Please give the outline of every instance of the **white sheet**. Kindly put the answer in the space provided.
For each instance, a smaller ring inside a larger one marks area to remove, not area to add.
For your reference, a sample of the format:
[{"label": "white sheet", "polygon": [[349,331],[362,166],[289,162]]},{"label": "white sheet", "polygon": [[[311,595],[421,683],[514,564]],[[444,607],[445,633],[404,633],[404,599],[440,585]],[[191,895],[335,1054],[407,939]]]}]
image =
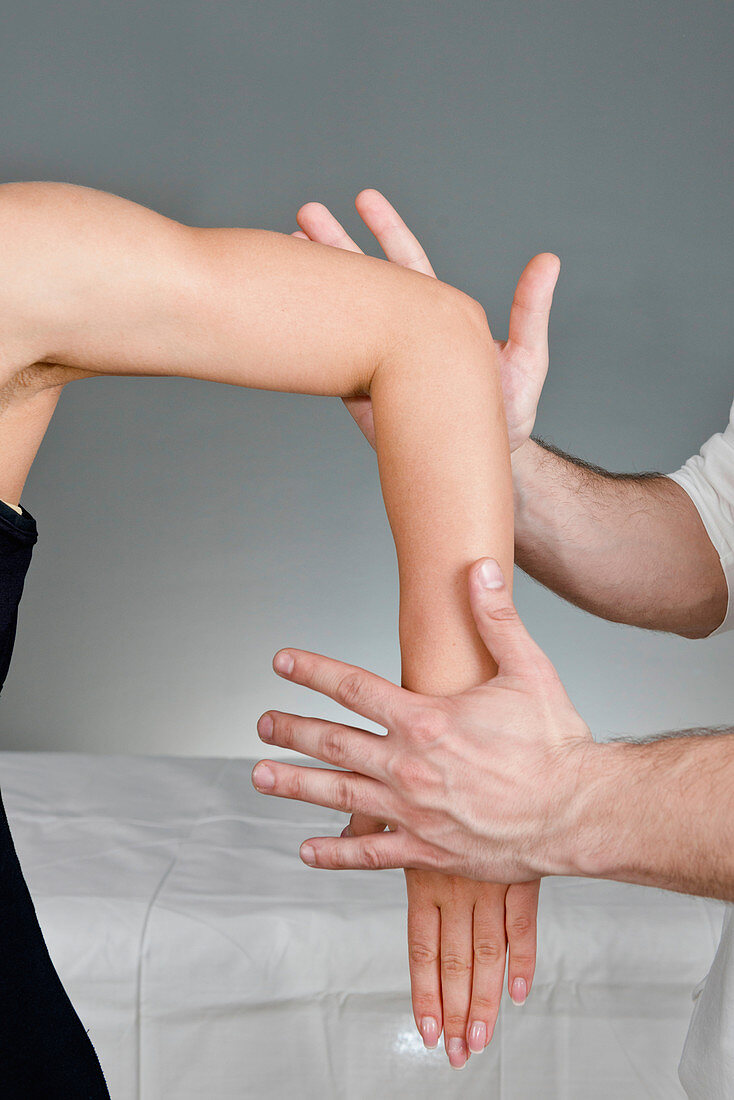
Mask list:
[{"label": "white sheet", "polygon": [[401,873],[315,872],[301,865],[296,852],[302,838],[342,828],[339,814],[259,796],[250,786],[250,760],[0,752],[0,781],[12,832],[52,957],[99,1054],[114,1100],[232,1100],[292,1097],[302,1100],[380,1100],[384,1098],[536,1100],[670,1100],[684,1096],[675,1073],[692,1008],[691,991],[708,969],[718,941],[722,907],[717,903],[633,886],[571,879],[547,879],[542,888],[539,963],[534,989],[524,1008],[506,1000],[492,1045],[461,1072],[450,1071],[441,1052],[425,1052],[412,1023],[404,929],[404,893]]}]

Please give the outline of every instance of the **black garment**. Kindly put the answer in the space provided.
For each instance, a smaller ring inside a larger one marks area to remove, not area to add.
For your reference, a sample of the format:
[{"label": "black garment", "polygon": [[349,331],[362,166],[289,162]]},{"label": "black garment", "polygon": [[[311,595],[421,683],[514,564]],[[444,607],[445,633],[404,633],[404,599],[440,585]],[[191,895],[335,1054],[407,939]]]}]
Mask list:
[{"label": "black garment", "polygon": [[[0,1099],[5,1100],[109,1100],[109,1095],[94,1048],[63,987],[50,958],[23,875],[0,796]],[[0,691],[5,680],[15,637],[18,607],[37,534],[35,520],[25,511],[20,516],[0,500]]]}]

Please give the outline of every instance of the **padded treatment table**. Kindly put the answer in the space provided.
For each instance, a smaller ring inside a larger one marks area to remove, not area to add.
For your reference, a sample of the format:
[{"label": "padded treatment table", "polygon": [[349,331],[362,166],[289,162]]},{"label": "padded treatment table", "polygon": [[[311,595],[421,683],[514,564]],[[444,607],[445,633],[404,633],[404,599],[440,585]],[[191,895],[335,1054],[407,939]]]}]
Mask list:
[{"label": "padded treatment table", "polygon": [[338,813],[261,796],[250,785],[251,759],[0,752],[0,780],[10,825],[52,958],[99,1055],[114,1100],[330,1100],[452,1099],[537,1100],[671,1100],[683,1096],[676,1069],[692,1008],[691,992],[708,970],[719,937],[721,904],[641,887],[579,879],[547,879],[541,890],[539,956],[535,985],[525,1006],[513,1007],[506,994],[492,1044],[460,1073],[449,1069],[443,1051],[426,1052],[414,1028],[409,997],[402,872],[318,872],[301,865],[296,852],[305,836],[338,832],[345,820]]}]

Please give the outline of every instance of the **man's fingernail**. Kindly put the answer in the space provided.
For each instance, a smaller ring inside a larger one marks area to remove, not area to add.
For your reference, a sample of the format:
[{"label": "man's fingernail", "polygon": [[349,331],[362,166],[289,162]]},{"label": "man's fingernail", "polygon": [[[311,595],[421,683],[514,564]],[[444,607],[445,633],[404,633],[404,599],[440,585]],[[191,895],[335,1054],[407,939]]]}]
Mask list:
[{"label": "man's fingernail", "polygon": [[303,862],[310,866],[315,865],[316,859],[316,854],[314,848],[309,844],[303,844],[300,849],[300,856]]},{"label": "man's fingernail", "polygon": [[268,714],[264,714],[260,719],[257,726],[258,734],[261,739],[268,742],[272,740],[273,736],[274,725],[272,717]]},{"label": "man's fingernail", "polygon": [[423,1039],[424,1045],[427,1049],[435,1049],[438,1043],[439,1036],[437,1020],[432,1017],[425,1017],[421,1019],[420,1030]]},{"label": "man's fingernail", "polygon": [[294,665],[294,658],[288,651],[282,651],[275,655],[273,663],[275,671],[283,675],[288,675],[293,671]]},{"label": "man's fingernail", "polygon": [[462,1038],[451,1038],[448,1043],[447,1052],[450,1064],[453,1068],[462,1069],[466,1063],[467,1057],[466,1044]]},{"label": "man's fingernail", "polygon": [[486,1026],[484,1022],[474,1022],[470,1028],[468,1045],[471,1052],[476,1053],[483,1051],[486,1044]]},{"label": "man's fingernail", "polygon": [[519,1006],[525,1003],[527,996],[527,984],[524,978],[515,978],[512,983],[511,998],[514,1004]]},{"label": "man's fingernail", "polygon": [[481,586],[487,589],[497,589],[503,586],[504,582],[503,574],[498,563],[493,559],[486,559],[478,569],[478,579]]},{"label": "man's fingernail", "polygon": [[253,782],[256,788],[261,791],[267,791],[272,789],[275,784],[275,776],[271,769],[266,764],[258,764],[253,772]]}]

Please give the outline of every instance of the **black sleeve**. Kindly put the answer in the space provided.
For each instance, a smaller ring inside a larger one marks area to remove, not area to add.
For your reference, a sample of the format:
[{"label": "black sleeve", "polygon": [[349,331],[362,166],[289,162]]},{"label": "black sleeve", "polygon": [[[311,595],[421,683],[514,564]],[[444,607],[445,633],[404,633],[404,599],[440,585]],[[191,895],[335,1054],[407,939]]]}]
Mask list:
[{"label": "black sleeve", "polygon": [[33,548],[37,540],[36,520],[24,510],[21,515],[0,500],[0,692],[7,675],[15,638],[19,605],[26,575],[30,564]]}]

